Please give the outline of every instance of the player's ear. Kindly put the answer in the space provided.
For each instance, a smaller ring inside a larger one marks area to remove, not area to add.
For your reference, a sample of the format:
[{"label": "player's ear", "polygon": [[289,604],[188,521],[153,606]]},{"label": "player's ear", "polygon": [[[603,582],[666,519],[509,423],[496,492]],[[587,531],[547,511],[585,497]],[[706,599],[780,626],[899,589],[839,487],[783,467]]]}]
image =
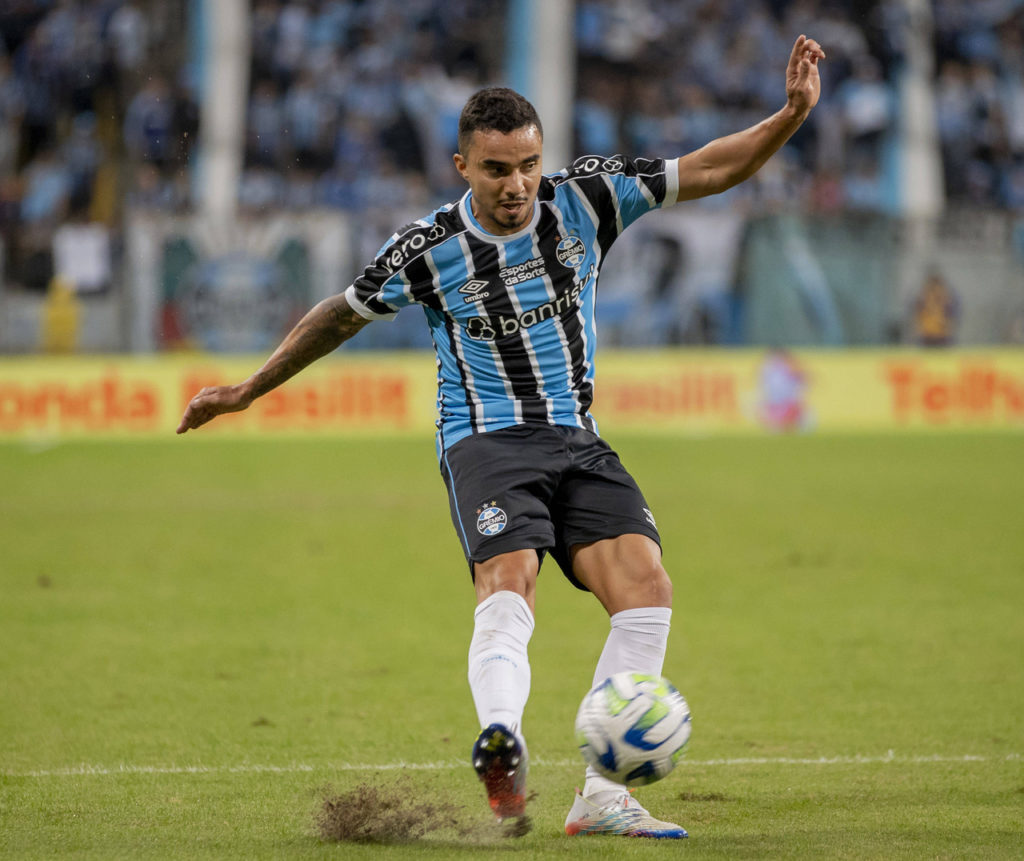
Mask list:
[{"label": "player's ear", "polygon": [[457,170],[462,177],[468,181],[467,164],[461,153],[456,152],[453,156],[454,163]]}]

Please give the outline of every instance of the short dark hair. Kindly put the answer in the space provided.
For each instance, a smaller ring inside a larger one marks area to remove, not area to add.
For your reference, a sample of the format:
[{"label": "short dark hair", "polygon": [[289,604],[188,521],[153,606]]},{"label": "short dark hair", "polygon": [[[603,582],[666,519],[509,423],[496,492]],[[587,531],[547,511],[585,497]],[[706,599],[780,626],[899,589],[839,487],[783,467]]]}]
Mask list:
[{"label": "short dark hair", "polygon": [[543,129],[537,112],[529,101],[512,89],[501,87],[489,87],[478,91],[469,98],[460,115],[458,131],[458,150],[464,157],[468,149],[471,136],[476,131],[496,131],[506,134],[521,128],[534,125],[543,139]]}]

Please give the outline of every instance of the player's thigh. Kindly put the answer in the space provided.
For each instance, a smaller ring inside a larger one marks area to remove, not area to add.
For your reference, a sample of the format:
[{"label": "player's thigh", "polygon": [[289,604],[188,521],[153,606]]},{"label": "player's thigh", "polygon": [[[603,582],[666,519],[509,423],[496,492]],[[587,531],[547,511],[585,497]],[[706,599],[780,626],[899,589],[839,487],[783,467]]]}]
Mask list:
[{"label": "player's thigh", "polygon": [[615,537],[572,546],[571,551],[572,565],[575,578],[597,597],[610,615],[624,610],[655,606],[670,607],[672,602],[672,584],[662,564],[660,547],[650,536],[634,533],[627,533]]},{"label": "player's thigh", "polygon": [[578,429],[566,429],[573,467],[564,473],[552,505],[560,544],[567,548],[629,533],[645,535],[660,546],[660,538],[652,511],[636,482],[621,462],[616,452],[603,440],[590,432]]},{"label": "player's thigh", "polygon": [[671,584],[661,562],[660,536],[650,507],[636,482],[607,443],[593,435],[580,431],[572,436],[575,469],[563,481],[557,497],[558,544],[554,552],[567,555],[574,582],[594,593],[610,612],[645,606],[669,606],[671,602]]},{"label": "player's thigh", "polygon": [[[555,544],[555,530],[548,505],[556,488],[563,455],[558,441],[547,429],[519,426],[475,435],[462,440],[442,455],[441,469],[448,491],[452,519],[474,576],[479,565],[495,557],[526,550],[543,552]],[[507,561],[491,566],[503,571],[509,567]]]}]

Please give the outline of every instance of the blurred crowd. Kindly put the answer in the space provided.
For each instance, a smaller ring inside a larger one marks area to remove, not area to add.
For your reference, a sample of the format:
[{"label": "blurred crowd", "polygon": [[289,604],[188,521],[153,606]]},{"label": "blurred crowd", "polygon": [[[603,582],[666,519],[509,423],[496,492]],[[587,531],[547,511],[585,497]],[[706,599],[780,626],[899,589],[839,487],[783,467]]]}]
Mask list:
[{"label": "blurred crowd", "polygon": [[885,9],[879,2],[832,2],[828,0],[643,0],[637,4],[609,0],[581,0],[578,6],[579,76],[577,115],[579,146],[585,150],[619,149],[638,154],[688,153],[713,138],[748,127],[781,107],[785,100],[784,70],[796,35],[813,35],[826,49],[828,60],[821,64],[822,96],[818,108],[777,160],[752,183],[740,187],[731,195],[746,200],[759,197],[766,205],[788,199],[826,210],[846,208],[885,209],[884,169],[896,119],[892,48],[883,37]]},{"label": "blurred crowd", "polygon": [[994,204],[1018,212],[1024,212],[1024,4],[1019,0],[935,0],[937,77],[936,84],[937,121],[942,146],[946,189],[949,199],[986,206]]},{"label": "blurred crowd", "polygon": [[[827,49],[821,105],[772,169],[728,200],[771,205],[786,199],[818,211],[891,211],[899,112],[898,86],[911,27],[900,0],[576,0],[576,151],[660,156],[681,153],[756,121],[782,105],[782,72],[796,33],[813,34]],[[252,48],[243,175],[238,195],[243,211],[323,206],[361,212],[378,205],[421,210],[460,192],[461,184],[451,165],[459,109],[471,91],[502,79],[508,0],[252,0]],[[124,203],[173,211],[189,208],[199,112],[187,61],[187,0],[4,0],[0,5],[0,219],[6,280],[37,286],[46,282],[54,234],[63,226],[118,225]],[[1024,210],[1024,7],[1019,0],[934,0],[936,113],[949,202]]]},{"label": "blurred crowd", "polygon": [[[153,3],[142,0],[3,0],[0,4],[0,233],[4,281],[35,289],[45,289],[57,272],[72,273],[79,291],[101,290],[110,282],[117,234],[125,203],[149,186],[162,186],[173,175],[182,187],[198,125],[195,99],[178,84],[185,10],[183,3]],[[188,205],[184,191],[177,202]]]},{"label": "blurred crowd", "polygon": [[[795,34],[808,33],[825,45],[829,60],[821,65],[823,96],[810,121],[784,152],[776,183],[752,183],[743,193],[787,197],[813,210],[893,211],[899,120],[899,87],[914,21],[906,14],[904,0],[632,0],[578,0],[579,77],[578,128],[581,149],[601,151],[618,148],[635,153],[687,152],[718,135],[744,128],[781,105],[781,75]],[[1020,0],[934,0],[936,113],[948,203],[1024,210],[1024,6]]]},{"label": "blurred crowd", "polygon": [[451,163],[459,113],[466,98],[478,87],[501,78],[506,0],[376,0],[372,3],[347,0],[255,0],[253,5],[251,86],[247,125],[246,164],[239,201],[249,209],[275,205],[304,207],[313,203],[359,211],[375,204],[423,206],[454,189],[458,180]]},{"label": "blurred crowd", "polygon": [[[580,0],[576,4],[577,73],[576,152],[658,155],[688,152],[715,137],[753,124],[782,104],[782,72],[796,33],[812,33],[828,48],[821,105],[777,166],[734,196],[791,200],[818,210],[895,211],[893,173],[897,167],[898,91],[910,21],[899,0]],[[458,111],[470,91],[501,78],[507,3],[502,0],[379,0],[370,4],[343,0],[257,0],[254,7],[252,87],[248,115],[247,169],[240,196],[245,207],[326,205],[362,210],[384,200],[414,209],[458,193],[461,186],[451,167]],[[939,0],[935,3],[937,111],[949,201],[1023,209],[1024,111],[1024,18],[1019,0]]]}]

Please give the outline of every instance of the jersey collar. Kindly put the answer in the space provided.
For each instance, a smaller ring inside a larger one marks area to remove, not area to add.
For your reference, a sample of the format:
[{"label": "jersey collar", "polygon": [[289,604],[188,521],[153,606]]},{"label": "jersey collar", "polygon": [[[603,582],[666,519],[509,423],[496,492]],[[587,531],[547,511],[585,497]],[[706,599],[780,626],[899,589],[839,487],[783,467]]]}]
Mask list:
[{"label": "jersey collar", "polygon": [[471,233],[481,240],[498,243],[513,241],[523,237],[533,231],[539,220],[540,210],[539,201],[535,198],[532,218],[523,228],[512,234],[496,235],[485,230],[479,223],[472,213],[471,198],[471,190],[467,190],[459,204],[460,215]]}]

